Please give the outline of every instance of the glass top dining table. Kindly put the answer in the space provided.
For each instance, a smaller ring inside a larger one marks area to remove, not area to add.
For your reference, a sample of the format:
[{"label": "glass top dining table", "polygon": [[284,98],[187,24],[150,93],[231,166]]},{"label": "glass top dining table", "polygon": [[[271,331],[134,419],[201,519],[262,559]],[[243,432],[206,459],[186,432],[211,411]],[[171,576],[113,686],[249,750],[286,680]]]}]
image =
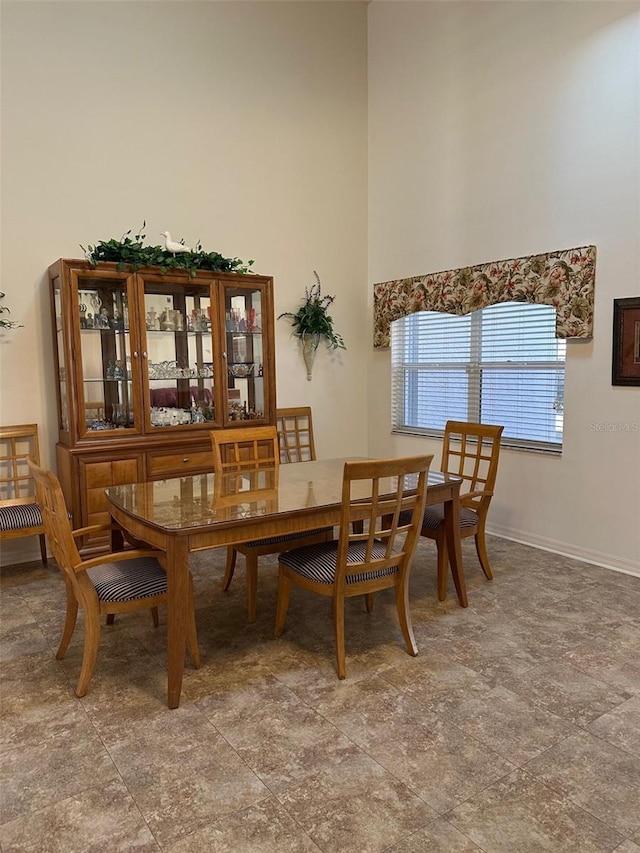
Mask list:
[{"label": "glass top dining table", "polygon": [[[344,463],[363,456],[303,462],[230,474],[205,473],[171,479],[113,486],[105,490],[113,521],[132,536],[165,552],[168,590],[167,613],[167,647],[168,707],[174,708],[179,706],[185,655],[187,617],[190,607],[189,552],[339,524]],[[431,470],[428,481],[427,504],[443,503],[450,565],[460,604],[466,608],[467,600],[459,533],[459,506],[460,478]],[[388,485],[389,492],[395,491],[395,483],[391,478]]]}]

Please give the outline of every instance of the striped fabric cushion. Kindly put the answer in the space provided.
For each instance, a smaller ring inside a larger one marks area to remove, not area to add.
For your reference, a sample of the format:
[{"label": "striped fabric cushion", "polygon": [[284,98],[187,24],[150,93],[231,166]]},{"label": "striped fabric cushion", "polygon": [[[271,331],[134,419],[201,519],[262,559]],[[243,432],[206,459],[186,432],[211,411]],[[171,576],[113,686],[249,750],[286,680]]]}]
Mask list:
[{"label": "striped fabric cushion", "polygon": [[101,565],[87,570],[88,575],[93,583],[100,601],[111,602],[122,602],[164,594],[167,590],[166,574],[156,559],[148,557]]},{"label": "striped fabric cushion", "polygon": [[[434,530],[438,528],[444,521],[444,504],[440,503],[426,507],[423,519],[422,527]],[[473,510],[463,506],[460,511],[460,528],[463,529],[475,527],[478,522],[478,514]],[[401,523],[408,523],[410,520],[410,513],[402,513],[400,517]]]},{"label": "striped fabric cushion", "polygon": [[[444,520],[444,504],[434,504],[434,505],[426,507],[423,520],[423,526],[432,529],[436,529]],[[478,522],[478,514],[473,510],[466,507],[461,507],[460,512],[460,528],[463,529],[476,526]]]},{"label": "striped fabric cushion", "polygon": [[[307,546],[282,553],[279,557],[279,562],[301,576],[318,583],[332,584],[334,580],[336,567],[338,543],[337,540]],[[388,567],[371,572],[364,572],[347,577],[347,584],[351,584],[396,574],[398,567]],[[364,558],[366,545],[363,541],[349,544],[349,553],[348,562],[357,562]],[[385,547],[383,543],[374,545],[373,553],[375,558],[385,558]]]},{"label": "striped fabric cushion", "polygon": [[243,543],[243,547],[249,548],[280,544],[290,542],[294,542],[298,539],[314,535],[323,533],[327,531],[333,531],[333,528],[321,528],[312,530],[299,532],[251,541],[252,542]]},{"label": "striped fabric cushion", "polygon": [[5,531],[18,530],[31,527],[38,527],[43,524],[40,509],[37,504],[25,504],[23,505],[0,507],[0,531]]}]

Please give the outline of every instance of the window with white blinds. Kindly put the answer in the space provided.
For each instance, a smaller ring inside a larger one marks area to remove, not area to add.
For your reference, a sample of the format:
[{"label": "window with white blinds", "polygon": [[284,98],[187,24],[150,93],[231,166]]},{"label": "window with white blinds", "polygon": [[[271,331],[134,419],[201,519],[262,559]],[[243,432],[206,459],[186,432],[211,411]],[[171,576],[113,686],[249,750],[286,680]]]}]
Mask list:
[{"label": "window with white blinds", "polygon": [[560,452],[562,447],[566,340],[555,338],[556,311],[552,306],[523,303],[502,303],[462,316],[430,311],[415,313],[391,323],[392,385],[392,417],[394,432],[440,435],[448,419],[504,425],[502,445]]}]

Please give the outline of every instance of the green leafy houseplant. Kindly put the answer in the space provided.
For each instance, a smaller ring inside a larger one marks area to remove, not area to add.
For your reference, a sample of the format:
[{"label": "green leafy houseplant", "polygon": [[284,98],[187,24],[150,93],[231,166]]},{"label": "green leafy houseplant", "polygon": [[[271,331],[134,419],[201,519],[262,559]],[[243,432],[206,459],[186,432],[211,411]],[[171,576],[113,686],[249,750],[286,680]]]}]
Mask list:
[{"label": "green leafy houseplant", "polygon": [[[4,317],[0,316],[0,328],[6,329],[10,329],[22,327],[22,324],[15,321],[10,320]],[[0,315],[6,313],[10,313],[10,309],[4,305],[0,305]],[[5,292],[0,292],[0,301],[5,297]]]},{"label": "green leafy houseplant", "polygon": [[192,251],[172,254],[160,245],[144,247],[143,242],[146,236],[143,231],[147,223],[144,221],[139,233],[131,237],[131,228],[119,240],[113,239],[98,242],[95,246],[80,246],[87,260],[93,265],[103,262],[115,262],[122,271],[128,266],[134,271],[142,267],[157,266],[163,271],[169,271],[179,269],[188,271],[193,278],[199,270],[218,272],[231,272],[243,274],[249,273],[253,260],[245,262],[237,258],[227,258],[216,252],[205,252],[199,240]]},{"label": "green leafy houseplant", "polygon": [[322,295],[320,278],[315,270],[316,284],[309,288],[305,288],[305,300],[299,309],[295,312],[282,312],[277,319],[289,318],[293,326],[292,334],[304,341],[305,337],[314,336],[317,342],[320,338],[325,338],[329,349],[346,349],[342,336],[334,330],[333,319],[328,313],[328,308],[335,300],[336,296]]}]

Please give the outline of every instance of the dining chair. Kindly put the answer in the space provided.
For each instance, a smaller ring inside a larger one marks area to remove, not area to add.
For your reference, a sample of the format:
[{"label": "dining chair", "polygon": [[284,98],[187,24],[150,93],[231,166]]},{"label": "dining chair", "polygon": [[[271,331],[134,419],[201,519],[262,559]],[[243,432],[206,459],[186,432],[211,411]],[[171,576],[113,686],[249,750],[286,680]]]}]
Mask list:
[{"label": "dining chair", "polygon": [[[345,462],[343,476],[341,514],[338,539],[286,551],[280,554],[275,635],[280,637],[285,624],[292,582],[310,591],[333,598],[333,621],[338,678],[344,679],[346,675],[344,615],[345,598],[364,595],[367,610],[371,613],[374,593],[387,588],[394,588],[398,618],[408,653],[415,656],[418,652],[413,631],[409,606],[409,574],[424,512],[428,471],[433,455],[380,460]],[[361,532],[353,522],[363,521]]]},{"label": "dining chair", "polygon": [[[278,434],[274,426],[244,428],[215,430],[211,432],[214,462],[215,475],[273,467],[277,470],[280,463]],[[249,622],[255,622],[257,611],[257,592],[258,558],[264,555],[278,553],[289,543],[300,545],[326,541],[333,537],[333,528],[318,528],[313,530],[260,539],[239,544],[228,546],[225,570],[221,588],[228,590],[233,577],[238,552],[245,557],[247,584],[247,609]]]},{"label": "dining chair", "polygon": [[[441,465],[441,471],[462,478],[460,501],[460,538],[474,536],[476,549],[480,564],[487,579],[493,578],[486,547],[485,530],[486,519],[493,494],[497,473],[503,426],[457,421],[448,421],[445,426]],[[448,556],[444,518],[444,504],[426,506],[420,536],[435,540],[437,548],[437,572],[438,598],[442,601],[446,599],[448,572]]]},{"label": "dining chair", "polygon": [[38,424],[21,424],[23,425],[0,426],[0,541],[35,535],[39,536],[40,552],[43,565],[47,563],[47,545],[41,511],[36,501],[34,481],[29,469],[29,457],[39,464]]},{"label": "dining chair", "polygon": [[[150,609],[155,627],[159,626],[158,606],[167,603],[167,578],[163,567],[164,553],[150,549],[135,549],[104,554],[83,560],[79,553],[77,542],[87,536],[116,529],[116,525],[96,525],[72,530],[60,483],[53,473],[30,461],[30,467],[35,483],[37,500],[41,508],[44,525],[54,558],[62,573],[66,589],[66,615],[62,638],[56,654],[57,659],[63,659],[73,635],[79,606],[84,610],[84,649],[80,675],[75,691],[77,697],[86,695],[95,667],[99,648],[101,615],[107,615],[107,620],[115,614]],[[195,669],[200,666],[193,597],[192,583],[188,605],[187,647]]]},{"label": "dining chair", "polygon": [[290,407],[276,409],[276,426],[279,439],[280,459],[281,463],[290,463],[315,460],[316,456],[312,417],[312,411],[310,407]]}]

